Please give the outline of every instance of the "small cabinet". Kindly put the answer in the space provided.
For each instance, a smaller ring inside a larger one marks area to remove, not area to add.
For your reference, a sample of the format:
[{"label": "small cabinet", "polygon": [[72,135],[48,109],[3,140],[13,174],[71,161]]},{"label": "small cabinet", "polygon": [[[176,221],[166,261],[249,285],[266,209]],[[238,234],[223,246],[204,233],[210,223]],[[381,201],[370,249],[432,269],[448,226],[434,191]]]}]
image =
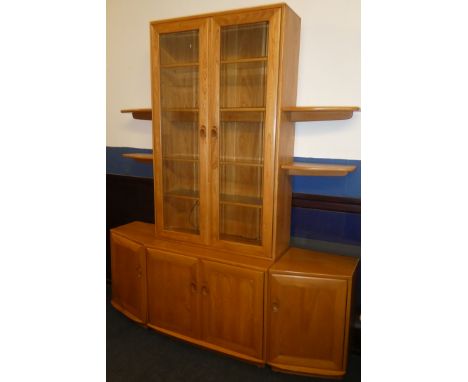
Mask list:
[{"label": "small cabinet", "polygon": [[338,377],[344,375],[346,370],[349,323],[351,300],[352,278],[359,259],[291,248],[269,271],[269,282],[268,323],[269,342],[268,363],[276,369],[307,374]]},{"label": "small cabinet", "polygon": [[345,328],[345,321],[347,289],[347,281],[321,278],[278,275],[273,274],[271,278],[271,313],[270,330],[272,334],[270,344],[270,358],[273,363],[286,363],[290,365],[323,369],[341,370],[343,361],[343,343]]},{"label": "small cabinet", "polygon": [[194,338],[198,338],[200,332],[199,328],[198,269],[198,259],[193,257],[169,253],[154,249],[148,249],[148,325],[167,330]]},{"label": "small cabinet", "polygon": [[146,291],[146,258],[145,247],[138,243],[118,235],[111,233],[111,240],[112,295],[112,305],[131,319],[140,323],[146,323],[147,314]]},{"label": "small cabinet", "polygon": [[203,337],[206,341],[230,350],[259,359],[262,358],[263,324],[263,298],[264,272],[208,261],[202,261],[202,290],[203,328]]}]

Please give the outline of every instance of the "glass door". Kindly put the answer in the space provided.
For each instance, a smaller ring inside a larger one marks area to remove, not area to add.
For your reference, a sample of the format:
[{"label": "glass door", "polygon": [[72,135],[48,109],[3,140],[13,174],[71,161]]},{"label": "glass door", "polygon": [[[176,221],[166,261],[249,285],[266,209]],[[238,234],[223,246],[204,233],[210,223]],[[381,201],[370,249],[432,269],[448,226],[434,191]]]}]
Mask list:
[{"label": "glass door", "polygon": [[206,64],[207,20],[193,21],[152,25],[153,114],[154,134],[154,171],[156,195],[156,222],[158,234],[190,241],[206,241],[204,212],[207,208],[205,185],[207,172],[203,170],[206,148],[207,101],[206,96],[207,91]]},{"label": "glass door", "polygon": [[218,245],[250,253],[254,252],[261,253],[271,244],[272,219],[273,159],[273,134],[276,106],[277,69],[279,40],[278,15],[277,10],[266,10],[240,15],[227,15],[215,20],[213,31],[217,45],[213,50],[219,55],[216,61],[213,79],[219,102],[212,107],[212,119],[215,123],[211,133],[213,182],[215,193],[213,204],[213,236]]}]

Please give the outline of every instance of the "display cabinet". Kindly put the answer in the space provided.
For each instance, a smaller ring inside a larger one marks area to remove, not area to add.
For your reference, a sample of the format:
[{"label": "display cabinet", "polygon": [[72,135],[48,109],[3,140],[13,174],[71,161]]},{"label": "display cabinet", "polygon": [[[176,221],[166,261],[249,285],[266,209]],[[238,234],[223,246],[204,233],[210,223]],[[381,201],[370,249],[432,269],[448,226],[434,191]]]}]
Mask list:
[{"label": "display cabinet", "polygon": [[[343,176],[354,170],[353,166],[302,166],[293,163],[294,122],[313,115],[316,120],[349,118],[357,108],[295,108],[301,19],[284,3],[253,8],[154,22],[150,23],[152,108],[148,109],[127,109],[136,118],[152,120],[153,134],[153,155],[128,155],[140,161],[152,161],[154,170],[155,224],[133,223],[113,229],[112,238],[112,304],[131,318],[165,334],[260,365],[269,363],[278,370],[323,375],[340,375],[345,367],[351,282],[333,274],[333,265],[326,277],[317,274],[305,260],[301,264],[310,272],[300,279],[287,271],[292,251],[289,247],[291,212],[291,174]],[[312,252],[304,251],[303,256],[314,256]]]},{"label": "display cabinet", "polygon": [[[294,88],[297,80],[297,66],[300,19],[286,6],[282,5],[171,21],[151,23],[152,91],[153,104],[152,111],[154,150],[155,200],[156,232],[157,236],[199,243],[254,256],[274,257],[284,250],[285,243],[280,241],[281,231],[289,230],[289,222],[279,225],[275,224],[273,211],[279,200],[288,199],[288,191],[276,186],[279,161],[292,158],[292,136],[289,132],[280,139],[282,125],[278,115],[283,103],[281,81],[288,80],[288,85]],[[288,101],[295,104],[295,91]],[[280,55],[288,56],[284,62],[280,60]]]}]

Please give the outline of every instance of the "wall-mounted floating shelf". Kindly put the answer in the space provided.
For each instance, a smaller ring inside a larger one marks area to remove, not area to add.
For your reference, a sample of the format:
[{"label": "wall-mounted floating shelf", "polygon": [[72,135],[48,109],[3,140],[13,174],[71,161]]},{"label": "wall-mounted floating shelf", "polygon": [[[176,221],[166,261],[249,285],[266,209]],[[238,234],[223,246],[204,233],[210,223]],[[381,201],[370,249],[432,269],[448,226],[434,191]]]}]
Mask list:
[{"label": "wall-mounted floating shelf", "polygon": [[121,113],[132,113],[132,115],[134,119],[145,120],[152,120],[152,109],[150,108],[140,108],[138,109],[125,109],[121,110]]},{"label": "wall-mounted floating shelf", "polygon": [[356,169],[356,166],[352,165],[325,164],[312,163],[296,162],[292,163],[281,165],[281,169],[287,170],[289,175],[312,176],[345,176]]},{"label": "wall-mounted floating shelf", "polygon": [[316,121],[339,120],[343,120],[352,118],[354,112],[359,112],[361,108],[354,106],[321,106],[317,107],[307,106],[294,106],[290,107],[283,107],[282,111],[286,114],[288,120],[293,122],[306,121]]},{"label": "wall-mounted floating shelf", "polygon": [[[291,107],[285,107],[281,110],[286,113],[287,119],[294,122],[305,121],[316,121],[339,120],[344,120],[352,118],[354,112],[359,112],[361,108],[354,106],[322,106],[318,107],[308,106],[295,106]],[[138,109],[125,109],[121,110],[121,113],[132,113],[133,119],[146,120],[152,120],[152,108],[140,108]]]},{"label": "wall-mounted floating shelf", "polygon": [[122,157],[133,159],[145,163],[152,162],[153,158],[153,154],[151,153],[125,153],[121,155],[123,156]]}]

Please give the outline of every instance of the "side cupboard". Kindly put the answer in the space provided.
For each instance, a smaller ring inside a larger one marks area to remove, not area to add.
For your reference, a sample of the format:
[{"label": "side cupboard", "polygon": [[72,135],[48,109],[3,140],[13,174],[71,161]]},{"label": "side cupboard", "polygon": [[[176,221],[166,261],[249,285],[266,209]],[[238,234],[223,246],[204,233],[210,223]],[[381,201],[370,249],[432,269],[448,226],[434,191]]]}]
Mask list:
[{"label": "side cupboard", "polygon": [[346,371],[354,272],[360,259],[290,247],[291,191],[290,175],[343,176],[354,170],[353,166],[300,165],[293,162],[294,120],[349,119],[358,107],[295,107],[300,34],[300,19],[285,3],[267,6],[152,22],[150,26],[151,52],[152,108],[125,110],[140,118],[152,120],[155,200],[155,224],[135,222],[111,230],[112,305],[132,320],[167,335],[259,365],[269,364],[274,370],[327,377],[342,377]]}]

